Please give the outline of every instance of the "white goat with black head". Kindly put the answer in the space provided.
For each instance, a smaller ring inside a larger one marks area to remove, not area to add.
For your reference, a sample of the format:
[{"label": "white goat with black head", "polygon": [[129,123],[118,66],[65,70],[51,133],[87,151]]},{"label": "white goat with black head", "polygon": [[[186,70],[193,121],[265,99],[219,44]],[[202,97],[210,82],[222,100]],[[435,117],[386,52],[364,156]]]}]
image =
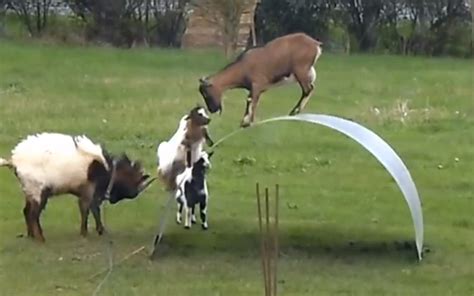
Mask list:
[{"label": "white goat with black head", "polygon": [[138,196],[154,179],[149,179],[149,175],[145,174],[138,162],[132,162],[125,154],[119,157],[111,156],[99,145],[94,143],[85,136],[76,137],[55,133],[43,133],[29,136],[23,140],[13,149],[9,160],[0,158],[0,166],[7,166],[13,170],[19,181],[26,199],[26,203],[23,211],[27,227],[28,236],[44,242],[43,232],[40,223],[40,215],[50,197],[68,193],[78,197],[81,216],[81,235],[87,235],[87,222],[90,210],[93,214],[96,224],[96,230],[101,235],[104,230],[100,216],[100,205],[107,194],[110,203],[114,204],[124,199],[132,199]]},{"label": "white goat with black head", "polygon": [[202,151],[200,158],[194,163],[192,168],[188,168],[177,178],[180,185],[180,187],[176,195],[178,205],[178,209],[176,219],[177,223],[180,224],[182,219],[181,218],[183,207],[185,214],[185,220],[184,224],[185,228],[191,228],[191,223],[196,223],[195,210],[195,206],[199,203],[200,211],[200,216],[202,224],[202,229],[208,230],[207,211],[209,196],[206,177],[207,170],[211,167],[210,159],[214,152],[208,153]]},{"label": "white goat with black head", "polygon": [[198,160],[205,141],[211,146],[214,144],[210,137],[207,127],[211,120],[203,107],[197,106],[191,110],[188,114],[182,117],[179,123],[178,129],[169,141],[164,141],[160,143],[157,150],[158,166],[157,171],[158,175],[165,185],[166,190],[171,191],[176,191],[179,185],[176,181],[177,176],[184,172],[185,168],[191,168],[194,162]]}]

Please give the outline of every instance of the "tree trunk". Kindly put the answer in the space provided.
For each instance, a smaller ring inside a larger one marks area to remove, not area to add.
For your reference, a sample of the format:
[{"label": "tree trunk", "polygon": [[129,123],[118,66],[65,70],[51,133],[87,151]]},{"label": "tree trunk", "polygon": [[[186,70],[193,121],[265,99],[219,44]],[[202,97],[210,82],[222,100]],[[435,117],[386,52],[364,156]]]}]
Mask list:
[{"label": "tree trunk", "polygon": [[36,32],[39,36],[41,32],[41,23],[42,19],[41,6],[40,0],[36,0]]}]

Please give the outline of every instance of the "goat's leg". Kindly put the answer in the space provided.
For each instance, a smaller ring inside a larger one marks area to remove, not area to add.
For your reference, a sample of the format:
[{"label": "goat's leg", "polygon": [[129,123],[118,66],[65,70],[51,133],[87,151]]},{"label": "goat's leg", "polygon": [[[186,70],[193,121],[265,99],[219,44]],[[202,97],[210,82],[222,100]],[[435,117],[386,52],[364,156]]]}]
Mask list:
[{"label": "goat's leg", "polygon": [[207,204],[206,202],[202,202],[201,204],[200,202],[200,216],[202,224],[202,228],[205,230],[209,229],[208,228],[207,215]]},{"label": "goat's leg", "polygon": [[81,196],[78,201],[78,204],[81,216],[81,223],[80,232],[81,236],[87,236],[88,230],[88,219],[90,206],[90,202]]},{"label": "goat's leg", "polygon": [[98,235],[102,235],[104,233],[105,229],[102,223],[101,218],[101,212],[99,203],[93,202],[90,207],[90,211],[91,211],[95,221],[96,229]]},{"label": "goat's leg", "polygon": [[182,220],[182,212],[184,204],[183,203],[179,198],[178,201],[178,208],[176,216],[176,220],[177,224],[181,224]]},{"label": "goat's leg", "polygon": [[309,71],[295,73],[295,76],[302,90],[302,94],[299,100],[292,110],[291,109],[290,115],[295,115],[300,113],[304,108],[311,97],[314,89],[314,83],[316,76],[316,72],[312,66]]},{"label": "goat's leg", "polygon": [[30,200],[30,205],[28,214],[31,225],[31,230],[33,237],[37,240],[41,242],[45,241],[40,223],[39,218],[40,218],[41,208],[40,203],[36,200],[32,199],[34,200]]},{"label": "goat's leg", "polygon": [[186,205],[184,206],[185,218],[184,226],[186,229],[190,229],[191,227],[191,213],[190,209],[188,205]]},{"label": "goat's leg", "polygon": [[191,208],[191,223],[194,224],[196,223],[195,209],[195,205],[194,204]]},{"label": "goat's leg", "polygon": [[187,168],[191,168],[193,164],[192,161],[192,152],[190,147],[188,148],[187,146],[186,155],[186,166]]},{"label": "goat's leg", "polygon": [[246,128],[244,127],[249,127],[254,121],[261,91],[257,91],[256,88],[253,88],[251,94],[251,95],[248,99],[247,97],[245,114],[241,122],[241,127]]},{"label": "goat's leg", "polygon": [[32,223],[30,215],[31,204],[30,203],[27,199],[25,205],[23,212],[27,228],[27,236],[29,237],[33,237]]}]

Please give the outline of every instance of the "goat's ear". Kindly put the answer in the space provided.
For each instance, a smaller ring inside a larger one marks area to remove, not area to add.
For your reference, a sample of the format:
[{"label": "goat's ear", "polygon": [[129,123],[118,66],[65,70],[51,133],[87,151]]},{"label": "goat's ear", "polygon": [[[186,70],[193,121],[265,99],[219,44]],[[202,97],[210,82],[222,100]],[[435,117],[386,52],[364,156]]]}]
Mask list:
[{"label": "goat's ear", "polygon": [[185,120],[189,120],[190,119],[190,115],[189,114],[184,117]]}]

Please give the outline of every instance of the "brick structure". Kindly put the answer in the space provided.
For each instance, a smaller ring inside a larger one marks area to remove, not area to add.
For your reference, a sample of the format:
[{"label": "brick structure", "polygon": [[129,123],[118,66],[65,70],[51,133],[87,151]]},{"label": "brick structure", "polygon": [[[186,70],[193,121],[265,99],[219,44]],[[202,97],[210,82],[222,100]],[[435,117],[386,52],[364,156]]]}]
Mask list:
[{"label": "brick structure", "polygon": [[[188,19],[186,30],[182,38],[182,48],[198,48],[221,47],[223,46],[220,29],[217,25],[209,21],[209,17],[206,12],[199,8],[193,8]],[[247,9],[245,9],[240,19],[239,32],[238,49],[245,48],[248,40],[251,35],[253,21],[256,5],[261,0],[250,0]]]}]

